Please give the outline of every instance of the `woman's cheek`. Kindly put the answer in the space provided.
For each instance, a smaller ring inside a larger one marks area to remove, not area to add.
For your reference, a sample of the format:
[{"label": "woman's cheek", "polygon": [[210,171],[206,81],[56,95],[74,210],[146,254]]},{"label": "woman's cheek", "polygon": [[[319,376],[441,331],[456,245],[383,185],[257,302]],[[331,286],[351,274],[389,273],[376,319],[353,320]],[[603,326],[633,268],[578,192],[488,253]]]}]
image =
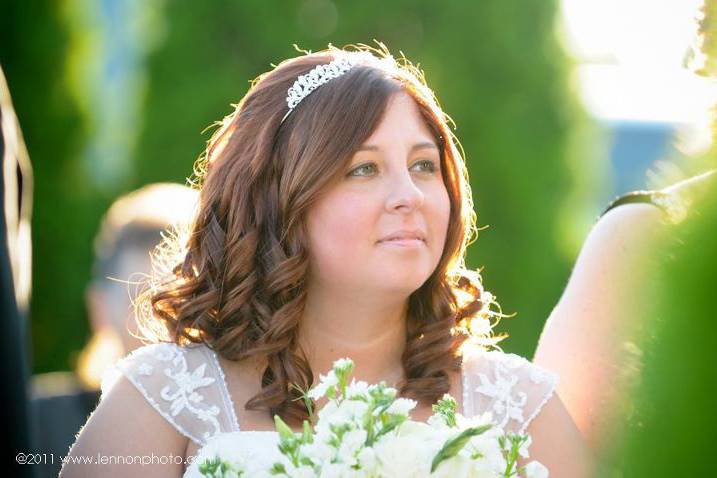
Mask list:
[{"label": "woman's cheek", "polygon": [[348,194],[343,196],[341,200],[334,203],[334,209],[340,216],[340,225],[353,234],[362,231],[364,235],[370,234],[372,229],[365,229],[368,227],[373,227],[371,224],[375,217],[376,201],[370,195]]},{"label": "woman's cheek", "polygon": [[438,225],[437,231],[437,235],[440,239],[436,249],[440,249],[440,254],[443,251],[450,221],[450,215],[451,207],[448,192],[442,187],[443,191],[437,204],[441,205],[437,208],[436,217],[436,221]]},{"label": "woman's cheek", "polygon": [[370,200],[364,196],[350,195],[334,196],[331,201],[324,204],[323,212],[328,220],[324,222],[323,238],[335,241],[335,248],[355,250],[363,240],[368,240],[373,229],[368,206]]}]

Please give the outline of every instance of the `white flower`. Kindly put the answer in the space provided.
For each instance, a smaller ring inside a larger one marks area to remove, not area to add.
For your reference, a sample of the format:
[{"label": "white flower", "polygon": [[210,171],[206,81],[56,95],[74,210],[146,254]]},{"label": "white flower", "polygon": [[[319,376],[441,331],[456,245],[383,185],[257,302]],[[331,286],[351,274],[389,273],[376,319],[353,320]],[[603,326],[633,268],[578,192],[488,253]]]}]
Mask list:
[{"label": "white flower", "polygon": [[[472,427],[477,427],[490,424],[494,426],[479,435],[472,437],[456,456],[443,462],[436,471],[437,476],[468,476],[481,478],[486,477],[500,477],[506,466],[506,462],[503,456],[498,439],[504,433],[502,429],[494,424],[491,419],[491,414],[488,412],[481,415],[466,418],[459,414],[456,414],[457,427],[449,427],[439,416],[433,420],[429,419],[429,424],[435,431],[438,438],[437,450],[443,447],[446,441],[456,436],[466,429]],[[478,459],[471,458],[477,451],[482,457]],[[464,467],[468,470],[463,473]]]},{"label": "white flower", "polygon": [[548,470],[545,466],[540,463],[536,461],[532,461],[526,465],[525,468],[526,478],[548,478],[549,474]]},{"label": "white flower", "polygon": [[347,358],[343,358],[335,361],[333,365],[333,369],[345,370],[353,366],[353,362],[351,359]]},{"label": "white flower", "polygon": [[[304,478],[499,478],[504,476],[506,462],[500,443],[507,437],[503,428],[496,424],[490,412],[466,418],[455,412],[455,425],[449,425],[444,415],[452,415],[450,404],[444,403],[441,411],[430,417],[427,423],[410,420],[409,413],[418,405],[415,400],[397,397],[394,389],[352,380],[344,395],[332,398],[318,412],[311,443],[301,443],[297,457],[282,453],[275,461],[286,471],[275,475],[261,462],[242,455],[243,447],[237,446],[238,440],[234,433],[220,434],[201,449],[198,460],[216,458],[231,464],[246,476],[261,478],[281,477]],[[328,374],[320,376],[320,383],[308,393],[313,398],[321,398],[333,387],[346,383],[354,363],[347,359],[340,359]],[[463,447],[448,458],[442,460],[432,475],[430,471],[433,461],[444,446],[468,428],[487,426],[487,430],[478,435],[472,436]],[[377,402],[390,404],[385,410],[393,416],[406,417],[399,426],[383,433],[382,427],[388,425],[379,419],[378,414],[371,415],[368,408]],[[525,477],[530,478],[548,478],[548,468],[533,460],[525,468]],[[518,450],[521,457],[529,457],[528,449],[532,442],[529,435]],[[378,436],[370,447],[365,444],[368,436],[376,437],[375,432]],[[367,427],[373,421],[371,434]]]},{"label": "white flower", "polygon": [[207,460],[219,458],[223,461],[230,463],[240,470],[246,470],[247,464],[243,454],[236,445],[236,436],[232,433],[227,433],[218,435],[211,439],[202,447],[194,461],[196,463],[201,463]]},{"label": "white flower", "polygon": [[501,473],[506,467],[506,462],[496,435],[487,434],[486,436],[480,435],[473,437],[460,453],[465,456],[470,456],[470,454],[476,452],[480,453],[483,457],[478,462],[474,462],[472,466],[475,471],[481,471],[485,473]]},{"label": "white flower", "polygon": [[414,409],[417,404],[415,400],[403,398],[398,398],[387,408],[387,413],[408,416],[409,412]]},{"label": "white flower", "polygon": [[338,385],[338,379],[334,371],[332,370],[326,375],[320,375],[320,380],[318,384],[308,392],[308,396],[313,399],[316,400],[324,396],[329,388]]},{"label": "white flower", "polygon": [[443,416],[439,414],[434,414],[429,417],[427,421],[428,425],[437,430],[443,431],[450,428],[446,422]]},{"label": "white flower", "polygon": [[532,438],[528,435],[527,436],[527,440],[520,446],[519,451],[520,456],[527,458],[529,457],[529,453],[528,449],[532,442]]},{"label": "white flower", "polygon": [[317,474],[312,467],[303,465],[298,467],[295,466],[288,461],[285,465],[286,472],[286,476],[293,478],[317,478]]},{"label": "white flower", "polygon": [[404,435],[388,435],[379,441],[374,447],[377,461],[380,467],[380,476],[387,478],[423,478],[429,476],[431,461],[437,450],[430,446],[429,442],[416,434],[408,433]]},{"label": "white flower", "polygon": [[321,470],[320,478],[361,478],[364,476],[357,470],[352,469],[350,465],[343,463],[327,463]]},{"label": "white flower", "polygon": [[311,443],[302,445],[301,450],[303,454],[315,463],[320,464],[331,461],[336,453],[336,449],[328,445],[323,440],[316,439]]},{"label": "white flower", "polygon": [[359,397],[366,397],[368,393],[369,386],[366,382],[362,381],[357,381],[354,379],[352,379],[351,384],[347,385],[345,398],[350,399]]},{"label": "white flower", "polygon": [[376,471],[378,464],[375,451],[373,448],[363,447],[357,456],[360,469],[364,471],[368,476],[372,476]]},{"label": "white flower", "polygon": [[335,425],[347,423],[356,424],[362,424],[364,416],[368,410],[368,403],[357,400],[344,400],[338,405],[335,400],[328,402],[317,414],[319,420],[316,429],[324,428],[329,429],[331,425]]},{"label": "white flower", "polygon": [[450,478],[461,477],[476,476],[470,473],[472,461],[468,458],[461,455],[457,455],[440,463],[435,472],[430,475],[431,477],[442,478]]},{"label": "white flower", "polygon": [[401,424],[398,428],[397,435],[405,436],[409,435],[421,439],[429,439],[437,437],[440,438],[441,434],[437,433],[435,429],[426,423],[409,420]]},{"label": "white flower", "polygon": [[486,432],[484,432],[483,437],[487,434],[494,436],[502,435],[504,433],[502,428],[495,424],[492,413],[490,411],[467,418],[460,414],[456,414],[456,424],[459,429],[463,429],[473,427],[478,427],[489,424],[494,426]]},{"label": "white flower", "polygon": [[359,451],[365,444],[367,436],[366,430],[361,429],[359,430],[352,430],[345,433],[342,438],[341,444],[338,451],[338,457],[340,461],[349,465],[352,465],[356,463],[357,459],[356,457]]}]

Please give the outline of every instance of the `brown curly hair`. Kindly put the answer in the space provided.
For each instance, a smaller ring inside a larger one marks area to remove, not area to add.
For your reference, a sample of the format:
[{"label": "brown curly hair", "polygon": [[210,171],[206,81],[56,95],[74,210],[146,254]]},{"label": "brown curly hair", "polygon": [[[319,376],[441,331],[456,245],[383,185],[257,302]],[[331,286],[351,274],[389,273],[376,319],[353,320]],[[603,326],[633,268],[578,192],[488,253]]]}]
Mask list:
[{"label": "brown curly hair", "polygon": [[[477,233],[466,168],[457,141],[448,127],[449,117],[443,112],[419,69],[403,57],[395,60],[382,43],[377,49],[364,45],[328,49],[288,59],[253,81],[250,90],[210,138],[206,150],[195,165],[196,186],[200,188],[199,206],[189,232],[168,236],[156,255],[159,267],[157,278],[139,299],[142,330],[156,339],[158,334],[175,343],[203,342],[227,359],[238,361],[255,355],[266,359],[261,391],[245,404],[248,410],[266,410],[292,422],[307,418],[308,412],[298,389],[308,390],[315,378],[298,343],[297,333],[306,297],[305,284],[308,269],[307,236],[304,224],[305,214],[320,193],[346,168],[353,155],[379,124],[390,97],[401,90],[411,95],[439,146],[445,185],[450,199],[450,218],[443,254],[433,274],[408,298],[407,341],[402,359],[406,379],[400,386],[400,394],[431,403],[449,391],[449,372],[460,370],[463,347],[468,339],[479,346],[493,345],[505,336],[492,336],[491,329],[502,315],[491,295],[483,290],[479,273],[464,268],[465,250]],[[365,62],[325,84],[306,97],[285,120],[287,91],[298,77],[348,51],[368,52],[381,62]]]}]

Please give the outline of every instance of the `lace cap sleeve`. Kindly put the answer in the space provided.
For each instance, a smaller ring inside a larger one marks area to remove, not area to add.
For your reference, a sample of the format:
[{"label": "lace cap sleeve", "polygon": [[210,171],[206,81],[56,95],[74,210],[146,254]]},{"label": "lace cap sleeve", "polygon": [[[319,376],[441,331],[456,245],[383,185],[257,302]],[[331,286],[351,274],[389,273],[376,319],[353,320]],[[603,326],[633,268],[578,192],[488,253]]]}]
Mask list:
[{"label": "lace cap sleeve", "polygon": [[103,375],[101,387],[101,399],[105,396],[123,374],[134,385],[154,409],[184,436],[201,445],[218,433],[233,431],[234,410],[224,391],[224,378],[213,351],[202,345],[181,346],[170,343],[159,343],[140,347],[118,361]]},{"label": "lace cap sleeve", "polygon": [[495,421],[507,431],[524,433],[530,423],[553,395],[559,381],[558,374],[534,364],[519,355],[497,351],[478,351],[464,358],[464,409],[473,415],[490,411]]}]

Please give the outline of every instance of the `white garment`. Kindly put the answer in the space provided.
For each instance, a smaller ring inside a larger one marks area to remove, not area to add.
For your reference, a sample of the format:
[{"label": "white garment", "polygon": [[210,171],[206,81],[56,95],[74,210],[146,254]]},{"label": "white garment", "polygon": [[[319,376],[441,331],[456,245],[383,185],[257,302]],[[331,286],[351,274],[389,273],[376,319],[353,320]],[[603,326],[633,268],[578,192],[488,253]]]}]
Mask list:
[{"label": "white garment", "polygon": [[[122,374],[139,390],[153,408],[182,434],[202,447],[220,434],[235,433],[237,446],[250,463],[257,465],[275,461],[278,436],[275,432],[240,430],[235,411],[235,406],[229,393],[224,374],[215,352],[202,343],[182,347],[171,343],[145,345],[117,362],[103,377],[101,389],[103,398]],[[463,415],[471,416],[491,410],[495,420],[507,431],[523,432],[553,394],[558,382],[558,375],[540,367],[517,355],[495,351],[478,351],[464,357],[462,374],[463,384]],[[196,466],[188,466],[183,477],[200,477]]]}]

